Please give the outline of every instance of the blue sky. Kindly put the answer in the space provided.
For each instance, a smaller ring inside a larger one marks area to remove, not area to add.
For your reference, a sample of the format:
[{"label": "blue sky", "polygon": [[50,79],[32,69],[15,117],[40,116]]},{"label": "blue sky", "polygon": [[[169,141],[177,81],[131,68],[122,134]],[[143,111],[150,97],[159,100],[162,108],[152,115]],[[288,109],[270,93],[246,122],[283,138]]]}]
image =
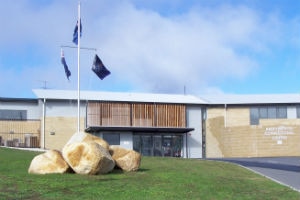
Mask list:
[{"label": "blue sky", "polygon": [[[81,0],[81,14],[83,29],[83,35],[81,39],[81,47],[97,48],[97,51],[81,50],[81,90],[170,93],[183,93],[185,87],[187,93],[196,95],[225,93],[242,94],[300,93],[300,15],[300,1],[296,0],[150,0]],[[34,97],[32,89],[44,87],[45,82],[48,89],[77,89],[77,49],[64,48],[66,61],[72,74],[69,82],[65,76],[63,67],[60,61],[60,53],[61,45],[72,45],[72,36],[77,18],[77,1],[71,0],[20,0],[16,1],[6,0],[1,0],[0,15],[1,28],[0,47],[0,97]],[[112,74],[101,81],[91,70],[93,59],[96,52]]]}]

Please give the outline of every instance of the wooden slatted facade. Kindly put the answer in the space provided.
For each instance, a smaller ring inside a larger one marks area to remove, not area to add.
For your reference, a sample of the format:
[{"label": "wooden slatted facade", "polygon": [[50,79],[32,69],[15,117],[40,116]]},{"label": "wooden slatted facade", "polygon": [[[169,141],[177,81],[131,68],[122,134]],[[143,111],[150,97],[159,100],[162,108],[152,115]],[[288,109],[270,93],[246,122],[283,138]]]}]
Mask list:
[{"label": "wooden slatted facade", "polygon": [[100,102],[89,102],[87,108],[87,126],[121,126],[144,127],[171,127],[186,128],[186,106],[182,104],[166,104],[144,103],[122,103]]},{"label": "wooden slatted facade", "polygon": [[132,126],[141,127],[154,127],[155,125],[155,105],[153,104],[149,104],[135,103],[137,104],[132,104]]},{"label": "wooden slatted facade", "polygon": [[156,118],[157,126],[160,127],[186,127],[186,118],[185,107],[184,105],[170,104],[158,104],[156,108]]}]

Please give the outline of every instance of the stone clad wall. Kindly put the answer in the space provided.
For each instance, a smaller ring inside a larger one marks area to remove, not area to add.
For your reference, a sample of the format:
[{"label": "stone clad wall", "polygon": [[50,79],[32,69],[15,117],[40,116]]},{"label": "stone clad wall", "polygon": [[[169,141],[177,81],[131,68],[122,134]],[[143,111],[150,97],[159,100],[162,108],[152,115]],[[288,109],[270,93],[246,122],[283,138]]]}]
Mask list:
[{"label": "stone clad wall", "polygon": [[[51,149],[62,150],[63,147],[74,133],[77,132],[77,117],[46,117],[45,122],[45,148],[47,149]],[[84,119],[82,116],[80,127],[81,127],[81,131],[83,131],[85,127],[84,124]]]},{"label": "stone clad wall", "polygon": [[261,119],[259,125],[250,125],[250,112],[248,108],[236,108],[227,108],[225,116],[225,108],[215,108],[207,109],[206,136],[206,148],[207,158],[220,157],[262,157],[285,156],[300,156],[300,152],[299,148],[300,144],[300,119]]},{"label": "stone clad wall", "polygon": [[40,120],[0,120],[0,146],[21,147],[25,147],[36,148],[40,147],[40,128],[41,130],[40,124],[41,124]]}]

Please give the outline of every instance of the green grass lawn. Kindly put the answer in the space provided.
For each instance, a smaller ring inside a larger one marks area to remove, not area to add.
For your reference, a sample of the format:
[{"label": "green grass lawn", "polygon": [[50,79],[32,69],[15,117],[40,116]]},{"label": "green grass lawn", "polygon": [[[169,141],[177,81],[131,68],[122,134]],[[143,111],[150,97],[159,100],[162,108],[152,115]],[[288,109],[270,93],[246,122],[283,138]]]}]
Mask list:
[{"label": "green grass lawn", "polygon": [[149,199],[153,200],[160,199],[209,199],[213,200],[252,199],[286,199],[290,200],[295,199],[300,200],[300,193],[283,186],[245,169],[232,164],[212,161],[171,158],[143,157],[140,171],[124,173],[120,170],[116,170],[109,174],[92,176],[72,174],[60,174],[38,175],[27,174],[27,171],[32,158],[41,152],[33,152],[9,149],[5,148],[0,148],[0,199],[86,199],[140,199],[144,200]]}]

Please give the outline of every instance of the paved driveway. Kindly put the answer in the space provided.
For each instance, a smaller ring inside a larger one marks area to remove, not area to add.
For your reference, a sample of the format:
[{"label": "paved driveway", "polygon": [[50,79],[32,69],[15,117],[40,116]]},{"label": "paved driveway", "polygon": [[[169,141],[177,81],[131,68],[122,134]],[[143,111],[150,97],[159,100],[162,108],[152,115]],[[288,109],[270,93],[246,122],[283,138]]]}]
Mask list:
[{"label": "paved driveway", "polygon": [[213,160],[225,161],[235,163],[250,169],[254,171],[275,181],[288,186],[300,192],[300,157],[277,157],[273,158],[229,158],[215,159]]}]

